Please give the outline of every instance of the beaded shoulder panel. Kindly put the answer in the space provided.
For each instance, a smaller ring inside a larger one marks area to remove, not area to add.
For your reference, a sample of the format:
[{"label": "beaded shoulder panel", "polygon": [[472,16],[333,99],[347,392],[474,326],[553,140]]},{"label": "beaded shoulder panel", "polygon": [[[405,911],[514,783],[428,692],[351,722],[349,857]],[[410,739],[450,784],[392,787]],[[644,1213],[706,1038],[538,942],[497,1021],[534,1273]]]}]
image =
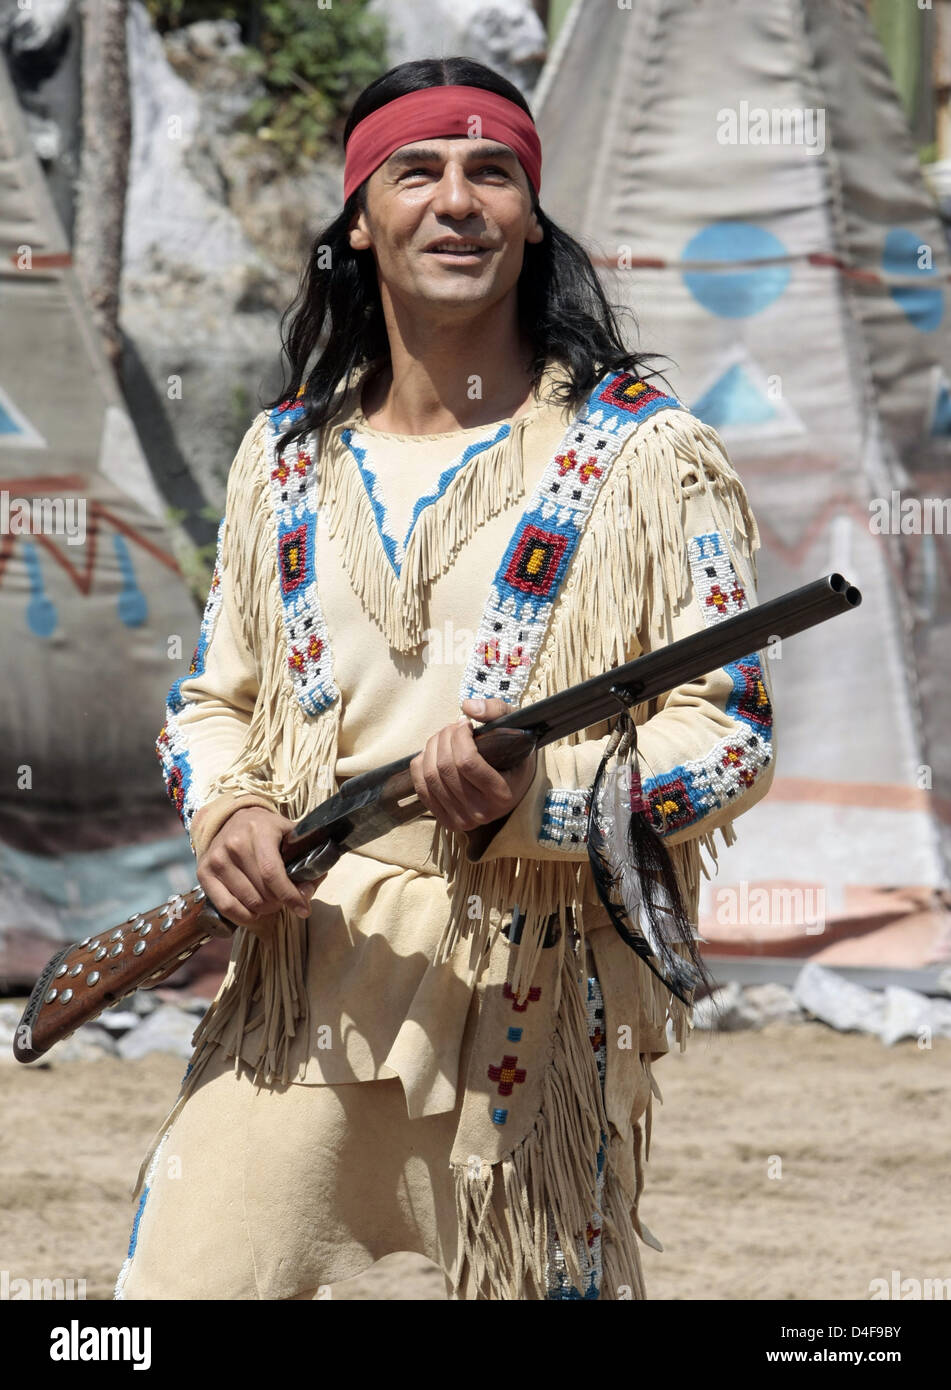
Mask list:
[{"label": "beaded shoulder panel", "polygon": [[321,714],[337,700],[339,693],[333,679],[329,637],[319,598],[315,562],[317,511],[317,458],[309,447],[310,439],[299,439],[290,444],[291,460],[277,451],[277,439],[302,416],[304,406],[287,400],[267,413],[267,464],[277,532],[277,564],[289,674],[302,710],[313,717]]},{"label": "beaded shoulder panel", "polygon": [[542,646],[556,601],[598,495],[626,440],[645,419],[662,409],[683,409],[680,402],[628,374],[610,372],[603,377],[568,428],[525,507],[492,582],[475,643],[460,687],[460,700],[475,697],[499,697],[518,707],[525,690],[530,672]]}]

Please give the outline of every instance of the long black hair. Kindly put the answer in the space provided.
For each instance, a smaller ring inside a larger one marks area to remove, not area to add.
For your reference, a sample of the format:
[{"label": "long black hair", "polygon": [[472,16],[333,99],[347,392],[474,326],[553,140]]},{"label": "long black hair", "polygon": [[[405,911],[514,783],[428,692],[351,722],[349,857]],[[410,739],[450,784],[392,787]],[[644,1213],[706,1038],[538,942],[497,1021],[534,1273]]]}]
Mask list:
[{"label": "long black hair", "polygon": [[[353,251],[347,231],[356,211],[366,211],[366,180],[348,197],[340,214],[317,233],[301,277],[298,294],[281,321],[284,382],[278,396],[265,407],[271,409],[296,396],[304,384],[304,415],[280,437],[279,448],[329,422],[337,409],[333,396],[364,363],[387,364],[389,347],[372,250]],[[553,386],[553,400],[577,411],[606,370],[625,371],[644,378],[649,357],[636,354],[624,346],[614,309],[608,304],[592,263],[582,246],[543,213],[532,187],[532,206],[545,235],[538,244],[526,243],[516,294],[521,334],[534,346],[531,367],[533,389],[537,391],[546,364],[553,359],[566,367],[566,380]],[[407,93],[435,86],[462,85],[478,87],[507,98],[532,115],[524,97],[512,83],[488,67],[464,57],[418,59],[395,66],[368,85],[356,99],[343,132],[344,148],[353,129],[368,115]]]}]

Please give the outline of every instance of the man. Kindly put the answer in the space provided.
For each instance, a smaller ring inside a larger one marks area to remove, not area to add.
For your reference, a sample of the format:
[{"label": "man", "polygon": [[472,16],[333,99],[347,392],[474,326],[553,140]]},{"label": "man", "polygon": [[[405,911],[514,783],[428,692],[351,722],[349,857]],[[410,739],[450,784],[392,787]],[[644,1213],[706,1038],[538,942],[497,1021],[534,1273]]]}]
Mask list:
[{"label": "man", "polygon": [[[191,672],[174,685],[159,746],[171,793],[189,830],[204,891],[238,928],[227,977],[200,1027],[182,1090],[140,1172],[141,1201],[117,1297],[312,1298],[393,1250],[419,1250],[442,1267],[451,1296],[467,1298],[644,1297],[636,1237],[656,1243],[637,1213],[656,1059],[667,1050],[667,1023],[684,1046],[687,1010],[616,935],[594,887],[585,841],[589,790],[615,721],[562,740],[502,774],[478,756],[469,719],[489,720],[730,614],[751,603],[756,522],[715,434],[639,377],[583,250],[541,212],[539,138],[519,91],[483,65],[457,58],[401,64],[360,94],[347,125],[344,211],[316,240],[287,338],[291,382],[249,429],[231,471],[216,571]],[[762,664],[754,655],[635,712],[643,801],[631,807],[666,845],[691,915],[696,910],[700,845],[766,792],[772,769],[770,704]],[[288,881],[278,849],[290,825],[347,779],[413,751],[412,780],[426,814],[388,831],[304,890]]]}]

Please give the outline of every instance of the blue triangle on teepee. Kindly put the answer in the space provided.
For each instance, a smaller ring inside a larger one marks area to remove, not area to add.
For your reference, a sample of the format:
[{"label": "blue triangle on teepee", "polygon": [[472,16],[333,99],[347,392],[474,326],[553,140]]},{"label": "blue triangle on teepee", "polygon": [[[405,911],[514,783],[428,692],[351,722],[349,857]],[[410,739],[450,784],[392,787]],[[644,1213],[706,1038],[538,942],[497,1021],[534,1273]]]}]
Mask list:
[{"label": "blue triangle on teepee", "polygon": [[22,433],[22,427],[5,408],[2,399],[0,399],[0,434],[13,435]]},{"label": "blue triangle on teepee", "polygon": [[736,363],[723,373],[692,407],[693,413],[706,423],[715,428],[734,425],[762,423],[774,417],[776,413],[774,408],[763,394],[750,380],[749,376],[740,364]]},{"label": "blue triangle on teepee", "polygon": [[932,436],[951,436],[951,395],[947,383],[942,382],[935,400],[930,432]]}]

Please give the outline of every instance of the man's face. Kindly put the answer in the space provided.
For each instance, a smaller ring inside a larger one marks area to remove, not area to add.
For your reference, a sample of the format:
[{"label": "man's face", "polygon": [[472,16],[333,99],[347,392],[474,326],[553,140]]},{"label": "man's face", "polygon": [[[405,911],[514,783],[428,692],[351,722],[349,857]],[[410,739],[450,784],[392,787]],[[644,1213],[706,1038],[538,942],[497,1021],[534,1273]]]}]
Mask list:
[{"label": "man's face", "polygon": [[[514,288],[522,267],[525,242],[540,242],[544,233],[532,209],[529,181],[513,150],[495,140],[456,136],[415,142],[400,147],[371,175],[367,185],[367,213],[360,212],[351,224],[350,243],[355,250],[373,249],[383,297],[411,305],[423,303],[443,320],[468,317],[505,297]],[[434,244],[457,242],[464,238],[480,243],[479,251],[441,252],[430,249]]]}]

